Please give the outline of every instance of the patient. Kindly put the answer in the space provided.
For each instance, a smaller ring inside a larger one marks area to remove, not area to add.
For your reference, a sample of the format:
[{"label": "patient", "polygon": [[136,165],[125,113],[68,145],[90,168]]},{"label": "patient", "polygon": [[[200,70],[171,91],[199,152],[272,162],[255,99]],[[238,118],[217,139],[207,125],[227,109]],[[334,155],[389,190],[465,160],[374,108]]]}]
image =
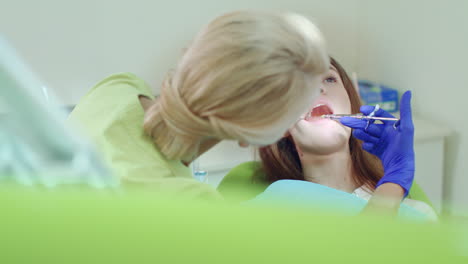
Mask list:
[{"label": "patient", "polygon": [[[345,71],[335,60],[331,58],[331,66],[329,71],[324,75],[321,90],[321,95],[312,103],[310,112],[304,115],[288,132],[285,137],[275,144],[260,148],[259,150],[262,166],[258,168],[262,173],[256,173],[270,183],[285,179],[306,181],[329,187],[356,196],[368,201],[372,196],[379,179],[383,176],[383,170],[380,160],[362,149],[361,142],[351,136],[351,129],[336,121],[320,118],[321,115],[334,113],[339,114],[359,113],[361,104],[357,92]],[[438,218],[430,206],[423,202],[410,199],[406,199],[402,202],[422,213],[433,220]],[[222,182],[219,190],[222,191],[224,187]]]}]

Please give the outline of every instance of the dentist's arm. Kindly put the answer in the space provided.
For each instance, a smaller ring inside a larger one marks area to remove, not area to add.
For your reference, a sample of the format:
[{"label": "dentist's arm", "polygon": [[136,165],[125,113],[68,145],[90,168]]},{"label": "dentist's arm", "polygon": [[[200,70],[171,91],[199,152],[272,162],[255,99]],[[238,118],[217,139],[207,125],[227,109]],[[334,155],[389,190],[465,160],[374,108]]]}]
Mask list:
[{"label": "dentist's arm", "polygon": [[363,214],[369,213],[374,214],[394,216],[398,214],[399,207],[401,202],[404,197],[404,189],[400,185],[392,183],[385,183],[377,187],[367,205],[362,212]]},{"label": "dentist's arm", "polygon": [[[384,175],[377,184],[376,189],[373,196],[369,202],[368,207],[363,211],[380,211],[384,210],[396,213],[403,198],[407,196],[413,182],[415,169],[414,140],[414,128],[412,120],[411,105],[411,91],[406,91],[401,98],[400,125],[395,129],[392,121],[385,121],[384,124],[371,124],[367,127],[367,121],[360,120],[352,118],[342,118],[341,123],[354,129],[353,136],[363,141],[363,148],[370,153],[376,155],[382,162],[384,170]],[[375,116],[388,117],[394,117],[382,109],[376,111]],[[375,109],[371,106],[363,106],[360,111],[367,115]]]}]

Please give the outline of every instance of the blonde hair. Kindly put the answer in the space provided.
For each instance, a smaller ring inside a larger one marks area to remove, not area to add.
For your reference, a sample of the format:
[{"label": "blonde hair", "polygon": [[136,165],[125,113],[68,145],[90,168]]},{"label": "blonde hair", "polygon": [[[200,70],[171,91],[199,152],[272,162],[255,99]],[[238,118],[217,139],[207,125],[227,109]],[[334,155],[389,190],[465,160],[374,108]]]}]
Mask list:
[{"label": "blonde hair", "polygon": [[[293,14],[276,14],[247,11],[239,11],[220,16],[210,23],[197,35],[172,73],[166,79],[162,87],[160,96],[148,110],[145,115],[144,128],[164,155],[170,159],[190,160],[196,156],[201,140],[210,137],[220,139],[235,139],[254,144],[270,144],[279,139],[287,129],[304,112],[317,92],[319,76],[329,68],[329,59],[321,33],[310,21],[301,16]],[[309,79],[317,83],[311,87]]]}]

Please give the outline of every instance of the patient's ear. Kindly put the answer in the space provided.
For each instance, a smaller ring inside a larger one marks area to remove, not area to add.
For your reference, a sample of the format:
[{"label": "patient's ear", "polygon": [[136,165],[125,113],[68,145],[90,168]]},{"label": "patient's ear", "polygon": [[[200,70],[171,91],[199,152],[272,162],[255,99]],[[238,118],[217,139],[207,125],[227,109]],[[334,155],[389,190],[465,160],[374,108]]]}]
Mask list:
[{"label": "patient's ear", "polygon": [[153,103],[153,101],[148,97],[144,95],[139,95],[138,97],[141,105],[145,113],[150,108]]}]

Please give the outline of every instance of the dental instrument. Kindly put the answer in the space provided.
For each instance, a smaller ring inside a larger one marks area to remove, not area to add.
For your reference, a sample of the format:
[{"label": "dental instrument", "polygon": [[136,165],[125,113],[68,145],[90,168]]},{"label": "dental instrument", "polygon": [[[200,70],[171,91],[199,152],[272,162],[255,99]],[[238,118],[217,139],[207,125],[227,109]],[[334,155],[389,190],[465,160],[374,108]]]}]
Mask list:
[{"label": "dental instrument", "polygon": [[396,118],[386,117],[377,117],[372,115],[375,111],[370,114],[371,115],[353,114],[332,114],[322,115],[321,118],[329,119],[338,121],[342,118],[345,117],[349,117],[358,119],[367,120],[367,125],[364,130],[367,131],[368,128],[371,123],[378,120],[379,121],[395,121],[394,125],[393,123],[393,128],[396,130],[400,123],[400,119]]},{"label": "dental instrument", "polygon": [[322,115],[321,118],[336,120],[338,120],[344,117],[348,117],[360,119],[369,120],[391,121],[399,121],[399,119],[397,118],[383,117],[367,116],[360,114],[330,114],[326,115]]}]

